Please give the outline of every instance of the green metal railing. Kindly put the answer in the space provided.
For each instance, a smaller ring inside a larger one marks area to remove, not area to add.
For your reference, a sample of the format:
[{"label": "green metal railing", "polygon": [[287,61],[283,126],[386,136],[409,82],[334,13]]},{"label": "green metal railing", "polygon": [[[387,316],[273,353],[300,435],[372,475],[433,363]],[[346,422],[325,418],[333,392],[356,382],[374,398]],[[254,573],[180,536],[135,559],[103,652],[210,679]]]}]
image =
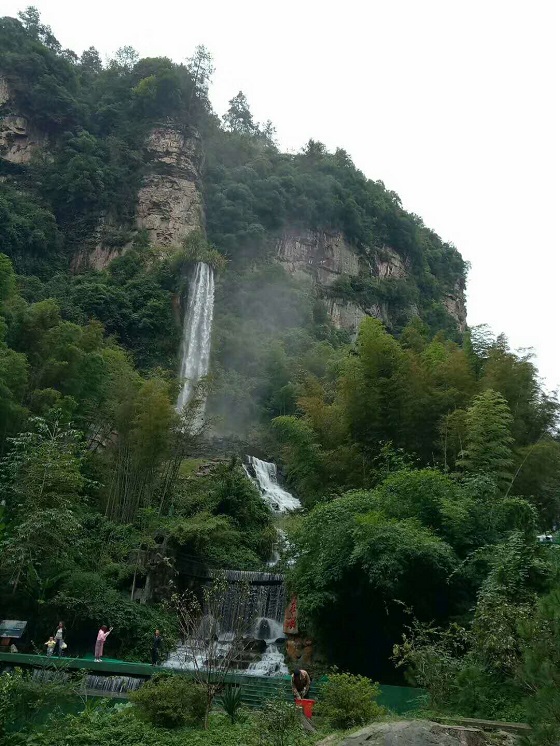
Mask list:
[{"label": "green metal railing", "polygon": [[[89,671],[94,674],[100,674],[110,676],[136,676],[149,679],[156,672],[164,671],[181,675],[192,676],[191,672],[169,669],[155,668],[149,664],[111,660],[96,663],[90,658],[61,658],[15,653],[0,653],[0,664],[33,668],[54,667],[61,669]],[[278,695],[283,696],[289,701],[292,697],[290,676],[278,676],[272,677],[252,676],[238,672],[226,675],[226,684],[241,686],[242,701],[247,705],[254,708],[261,707],[266,700]],[[422,689],[385,685],[380,685],[381,693],[378,700],[380,704],[398,714],[419,710],[424,693]],[[324,678],[312,683],[309,694],[310,699],[319,699],[321,684],[328,679]]]}]

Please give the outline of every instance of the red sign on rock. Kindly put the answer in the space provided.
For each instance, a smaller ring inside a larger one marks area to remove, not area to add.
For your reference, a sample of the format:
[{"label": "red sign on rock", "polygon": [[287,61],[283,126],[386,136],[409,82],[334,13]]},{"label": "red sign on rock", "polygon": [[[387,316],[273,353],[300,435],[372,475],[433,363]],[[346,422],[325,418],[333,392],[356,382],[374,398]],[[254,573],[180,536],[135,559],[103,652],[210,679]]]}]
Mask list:
[{"label": "red sign on rock", "polygon": [[284,634],[298,634],[297,613],[297,600],[296,596],[293,596],[285,612],[284,627]]}]

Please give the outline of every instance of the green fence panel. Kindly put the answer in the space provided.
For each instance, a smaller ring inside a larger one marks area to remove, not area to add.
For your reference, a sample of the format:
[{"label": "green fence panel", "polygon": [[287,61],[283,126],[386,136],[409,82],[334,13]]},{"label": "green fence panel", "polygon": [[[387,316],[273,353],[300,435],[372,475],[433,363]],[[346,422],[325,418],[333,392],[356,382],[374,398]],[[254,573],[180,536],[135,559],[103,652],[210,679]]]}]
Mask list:
[{"label": "green fence panel", "polygon": [[[96,663],[90,658],[61,658],[13,653],[0,653],[0,664],[37,668],[53,666],[60,669],[77,670],[88,670],[95,674],[122,676],[137,676],[148,678],[161,671],[192,677],[192,673],[185,671],[176,671],[159,667],[155,669],[150,664],[104,659],[102,663]],[[226,684],[241,686],[242,702],[251,707],[262,707],[267,700],[279,695],[290,701],[292,697],[290,676],[267,677],[253,676],[237,672],[226,675]],[[398,714],[403,714],[417,710],[421,707],[425,691],[420,689],[387,685],[380,685],[381,693],[378,700],[380,704]],[[315,699],[320,698],[320,689],[323,682],[328,680],[324,677],[312,683],[308,698]]]},{"label": "green fence panel", "polygon": [[427,693],[425,690],[418,688],[389,685],[380,685],[381,692],[377,701],[381,705],[394,712],[401,715],[419,710],[425,704]]}]

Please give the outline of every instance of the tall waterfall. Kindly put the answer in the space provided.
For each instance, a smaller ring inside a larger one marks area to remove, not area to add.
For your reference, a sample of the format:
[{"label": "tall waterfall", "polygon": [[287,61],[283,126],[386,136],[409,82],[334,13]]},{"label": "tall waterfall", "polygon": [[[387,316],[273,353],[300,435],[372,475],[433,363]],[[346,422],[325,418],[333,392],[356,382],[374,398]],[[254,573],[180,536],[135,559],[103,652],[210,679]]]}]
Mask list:
[{"label": "tall waterfall", "polygon": [[[200,379],[207,375],[209,367],[214,301],[214,276],[212,268],[204,262],[198,262],[194,271],[190,286],[187,306],[185,310],[181,348],[181,357],[180,376],[182,387],[176,405],[177,412],[181,412],[190,400]],[[205,404],[203,399],[197,417],[202,420]]]},{"label": "tall waterfall", "polygon": [[[246,637],[265,642],[265,648],[259,660],[245,661],[246,672],[255,675],[279,675],[287,673],[284,657],[277,644],[285,639],[282,626],[286,601],[283,576],[270,573],[255,573],[227,570],[228,591],[225,595],[217,637],[218,652],[227,650],[231,645],[233,630],[233,619],[239,615],[240,604],[246,605],[247,619],[253,619],[252,629],[247,629]],[[198,262],[191,281],[187,306],[184,317],[180,375],[182,386],[176,405],[177,411],[181,412],[193,397],[198,383],[208,372],[210,355],[214,297],[214,279],[212,270],[206,263]],[[258,485],[264,499],[276,514],[286,513],[301,507],[300,502],[278,484],[276,465],[249,456],[249,463],[253,473],[247,469],[248,474]],[[183,641],[163,665],[172,668],[189,668],[206,665],[203,641],[207,635],[200,628],[194,641]],[[202,396],[202,400],[195,413],[195,425],[202,424],[205,402]],[[250,583],[251,591],[248,599],[241,593],[242,583]]]},{"label": "tall waterfall", "polygon": [[252,456],[248,456],[249,464],[251,468],[247,470],[248,476],[255,481],[261,492],[262,497],[269,505],[272,511],[278,514],[285,513],[298,509],[302,507],[299,500],[281,487],[278,483],[277,472],[277,468],[275,464],[270,462],[266,462]]}]

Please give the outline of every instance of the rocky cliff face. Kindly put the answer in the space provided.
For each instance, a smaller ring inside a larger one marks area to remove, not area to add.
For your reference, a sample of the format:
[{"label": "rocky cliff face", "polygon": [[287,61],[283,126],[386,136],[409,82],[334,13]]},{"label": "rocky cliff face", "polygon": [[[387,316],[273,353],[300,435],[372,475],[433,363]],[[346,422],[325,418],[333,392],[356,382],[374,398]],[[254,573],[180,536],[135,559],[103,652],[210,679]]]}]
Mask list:
[{"label": "rocky cliff face", "polygon": [[200,175],[201,145],[197,136],[187,136],[172,126],[155,128],[150,134],[146,144],[146,150],[149,170],[139,191],[136,218],[138,228],[147,230],[152,243],[156,247],[178,246],[188,234],[203,227],[203,210],[201,194],[199,189]]},{"label": "rocky cliff face", "polygon": [[291,275],[301,280],[307,280],[316,285],[323,293],[328,312],[336,328],[343,329],[355,333],[366,313],[356,305],[333,297],[328,297],[328,288],[342,275],[357,276],[360,270],[360,259],[348,245],[340,232],[314,231],[303,229],[292,229],[281,233],[276,242],[276,258]]},{"label": "rocky cliff face", "polygon": [[[336,280],[345,276],[355,277],[361,274],[382,279],[404,279],[409,275],[409,269],[400,255],[390,247],[382,247],[366,257],[360,257],[348,243],[340,231],[314,231],[303,229],[288,229],[276,239],[276,258],[292,276],[313,282],[323,297],[329,314],[335,327],[355,334],[364,316],[377,318],[390,325],[391,321],[387,305],[382,302],[364,307],[336,296],[331,289]],[[460,332],[466,328],[466,310],[464,296],[464,288],[457,285],[453,292],[445,296],[443,302],[448,312],[456,321]],[[411,305],[409,314],[414,315],[417,311]]]},{"label": "rocky cliff face", "polygon": [[360,268],[359,257],[348,245],[340,232],[312,231],[304,229],[298,230],[293,229],[285,231],[277,240],[276,252],[278,260],[282,263],[289,273],[301,279],[311,278],[321,286],[328,287],[339,277],[344,274],[354,276],[358,274]]},{"label": "rocky cliff face", "polygon": [[[164,254],[167,249],[179,246],[188,234],[204,228],[203,202],[200,190],[202,149],[199,137],[170,124],[154,127],[145,142],[145,173],[138,193],[135,220],[136,228],[147,232],[152,245]],[[370,255],[359,256],[340,231],[319,231],[291,228],[284,231],[276,240],[276,258],[290,274],[313,284],[322,296],[335,327],[356,333],[363,318],[367,315],[378,318],[390,326],[391,320],[387,305],[382,302],[363,307],[336,294],[332,286],[339,278],[359,276],[401,279],[407,277],[409,270],[400,255],[389,247],[374,250]],[[27,165],[36,152],[46,146],[47,140],[16,108],[6,78],[0,77],[0,158],[19,165]],[[105,245],[103,239],[105,228],[120,228],[113,225],[105,225],[102,219],[90,244],[74,257],[72,265],[75,272],[89,267],[101,270],[126,250],[130,244],[118,247]],[[463,286],[458,285],[441,300],[447,311],[456,321],[460,331],[466,329],[466,313]],[[417,311],[412,307],[408,310],[412,316]]]},{"label": "rocky cliff face", "polygon": [[[194,133],[187,134],[172,125],[161,125],[150,132],[145,145],[145,174],[138,195],[135,223],[137,228],[146,230],[153,246],[163,249],[180,245],[184,238],[193,231],[202,229],[204,225],[202,200],[200,188],[201,146],[199,137]],[[46,147],[47,137],[34,128],[32,123],[18,112],[6,79],[0,75],[0,158],[14,164],[27,165],[35,153]],[[102,219],[91,245],[75,256],[71,266],[75,272],[89,267],[101,270],[126,250],[127,246],[118,248],[104,245],[102,238],[105,225]]]},{"label": "rocky cliff face", "polygon": [[446,295],[443,300],[443,304],[450,315],[456,320],[460,332],[464,332],[467,327],[467,313],[465,297],[465,287],[463,282],[457,282],[453,291],[453,292]]},{"label": "rocky cliff face", "polygon": [[23,165],[29,163],[33,155],[46,144],[46,136],[35,130],[25,117],[16,110],[11,94],[9,86],[5,78],[0,76],[0,158],[14,164]]},{"label": "rocky cliff face", "polygon": [[[163,255],[166,249],[180,246],[184,238],[191,232],[203,229],[204,225],[203,205],[200,188],[201,145],[198,136],[192,132],[189,136],[173,125],[162,125],[152,130],[146,140],[145,151],[146,171],[138,194],[135,221],[137,229],[146,230],[151,243]],[[77,272],[89,266],[98,270],[104,269],[111,261],[126,251],[128,246],[120,248],[107,247],[100,238],[92,251],[75,257],[72,268]],[[102,235],[102,225],[98,233]]]}]

